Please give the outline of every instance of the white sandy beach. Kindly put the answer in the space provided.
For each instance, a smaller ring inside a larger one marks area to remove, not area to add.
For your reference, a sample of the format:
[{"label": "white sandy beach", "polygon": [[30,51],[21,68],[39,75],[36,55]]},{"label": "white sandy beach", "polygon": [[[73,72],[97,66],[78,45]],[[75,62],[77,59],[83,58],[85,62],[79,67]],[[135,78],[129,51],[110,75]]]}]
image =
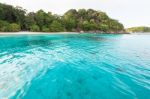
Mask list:
[{"label": "white sandy beach", "polygon": [[77,32],[31,32],[25,31],[22,31],[18,32],[0,32],[0,35],[16,35],[20,34],[18,35],[23,34],[31,34],[33,35],[36,34],[34,35],[39,34],[80,34]]}]

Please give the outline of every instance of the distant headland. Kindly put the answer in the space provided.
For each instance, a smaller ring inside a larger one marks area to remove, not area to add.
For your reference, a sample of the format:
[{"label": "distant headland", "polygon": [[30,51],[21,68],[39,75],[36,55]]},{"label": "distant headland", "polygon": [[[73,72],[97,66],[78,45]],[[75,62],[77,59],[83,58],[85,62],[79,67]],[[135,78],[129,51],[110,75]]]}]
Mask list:
[{"label": "distant headland", "polygon": [[150,32],[150,27],[142,26],[137,26],[139,27],[135,27],[127,28],[126,31],[132,33],[145,33]]}]

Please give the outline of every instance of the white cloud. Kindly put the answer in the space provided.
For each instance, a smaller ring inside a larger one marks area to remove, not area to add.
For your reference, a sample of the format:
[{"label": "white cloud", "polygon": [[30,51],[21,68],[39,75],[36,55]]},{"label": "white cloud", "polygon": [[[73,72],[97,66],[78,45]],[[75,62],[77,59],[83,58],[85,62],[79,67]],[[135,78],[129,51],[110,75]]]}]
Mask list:
[{"label": "white cloud", "polygon": [[46,11],[50,11],[57,14],[62,14],[69,9],[73,8],[77,9],[82,8],[92,8],[97,10],[101,10],[105,12],[110,16],[113,18],[117,19],[125,25],[125,27],[136,26],[141,25],[145,25],[150,26],[150,15],[149,11],[150,7],[150,0],[0,0],[0,2],[9,4],[17,6],[21,6],[29,11],[36,11],[40,9],[42,9]]}]

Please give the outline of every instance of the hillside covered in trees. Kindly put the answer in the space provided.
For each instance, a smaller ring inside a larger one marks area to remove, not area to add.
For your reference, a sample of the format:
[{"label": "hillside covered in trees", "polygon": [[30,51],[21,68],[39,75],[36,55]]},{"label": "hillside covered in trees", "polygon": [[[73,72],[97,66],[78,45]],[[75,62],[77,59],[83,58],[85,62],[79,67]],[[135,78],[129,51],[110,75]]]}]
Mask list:
[{"label": "hillside covered in trees", "polygon": [[99,11],[98,11],[91,9],[85,10],[87,9],[78,9],[80,10],[71,9],[61,16],[56,14],[52,14],[51,12],[45,12],[42,10],[36,11],[38,12],[33,12],[27,13],[26,10],[20,7],[14,7],[10,5],[2,4],[0,2],[0,31],[3,32],[11,32],[24,31],[43,32],[60,32],[67,31],[71,32],[88,31],[96,31],[101,32],[116,33],[120,33],[124,32],[124,26],[116,20],[109,17],[106,13]]},{"label": "hillside covered in trees", "polygon": [[140,27],[135,27],[127,28],[126,31],[129,32],[133,32],[131,33],[138,32],[145,32],[143,33],[148,32],[150,32],[150,27],[138,26]]}]

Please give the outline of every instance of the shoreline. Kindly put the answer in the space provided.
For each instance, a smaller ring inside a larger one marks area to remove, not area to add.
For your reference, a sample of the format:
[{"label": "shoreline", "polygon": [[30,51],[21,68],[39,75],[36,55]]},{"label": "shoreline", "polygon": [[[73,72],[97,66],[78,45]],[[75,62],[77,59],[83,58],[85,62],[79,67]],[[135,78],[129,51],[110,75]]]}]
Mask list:
[{"label": "shoreline", "polygon": [[84,33],[78,32],[36,32],[24,31],[21,31],[17,32],[0,32],[0,35],[27,35],[25,34],[30,35],[44,34],[88,34],[86,33],[91,34],[93,33],[94,34],[133,34],[131,33],[104,33],[90,32],[82,32]]},{"label": "shoreline", "polygon": [[23,35],[27,34],[31,35],[29,34],[33,35],[36,34],[34,35],[39,34],[81,34],[77,32],[35,32],[25,31],[21,31],[19,32],[0,32],[0,35]]}]

